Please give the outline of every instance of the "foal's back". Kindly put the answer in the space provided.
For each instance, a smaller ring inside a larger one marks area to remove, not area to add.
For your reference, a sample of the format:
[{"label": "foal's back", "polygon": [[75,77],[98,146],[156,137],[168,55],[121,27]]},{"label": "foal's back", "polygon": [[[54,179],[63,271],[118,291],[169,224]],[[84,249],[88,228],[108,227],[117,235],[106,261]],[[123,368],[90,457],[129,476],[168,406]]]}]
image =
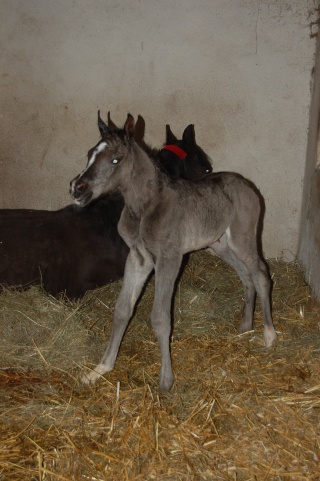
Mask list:
[{"label": "foal's back", "polygon": [[157,250],[168,248],[180,251],[184,254],[191,251],[207,247],[218,240],[227,229],[235,235],[248,231],[256,230],[261,212],[259,193],[250,181],[238,174],[229,172],[212,173],[194,183],[184,180],[179,180],[173,183],[169,180],[164,179],[164,184],[158,192],[151,192],[152,200],[141,221],[140,231],[143,242],[147,244],[149,248],[156,246]]}]

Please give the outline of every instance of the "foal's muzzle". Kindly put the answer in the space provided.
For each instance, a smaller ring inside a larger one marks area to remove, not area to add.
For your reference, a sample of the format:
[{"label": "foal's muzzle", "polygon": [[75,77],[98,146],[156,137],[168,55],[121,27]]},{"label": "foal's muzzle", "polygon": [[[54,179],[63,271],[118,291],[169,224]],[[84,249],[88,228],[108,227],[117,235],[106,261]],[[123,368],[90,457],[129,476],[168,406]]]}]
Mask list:
[{"label": "foal's muzzle", "polygon": [[92,196],[92,192],[87,192],[88,185],[87,185],[85,181],[76,177],[70,183],[70,193],[73,198],[78,205],[84,205],[88,203]]}]

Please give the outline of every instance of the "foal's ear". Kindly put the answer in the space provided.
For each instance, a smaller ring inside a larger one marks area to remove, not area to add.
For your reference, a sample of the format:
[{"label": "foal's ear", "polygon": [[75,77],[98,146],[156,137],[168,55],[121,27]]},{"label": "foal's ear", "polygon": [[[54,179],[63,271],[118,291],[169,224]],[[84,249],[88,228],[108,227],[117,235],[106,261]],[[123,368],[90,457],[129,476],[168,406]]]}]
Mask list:
[{"label": "foal's ear", "polygon": [[166,127],[166,144],[171,144],[177,142],[177,138],[175,136],[172,132],[170,127],[171,126],[167,124]]},{"label": "foal's ear", "polygon": [[98,125],[100,133],[102,137],[107,134],[110,130],[109,128],[101,118],[100,115],[100,110],[98,110]]},{"label": "foal's ear", "polygon": [[185,129],[183,135],[183,141],[187,143],[187,144],[191,146],[195,146],[196,145],[195,136],[194,124],[189,124]]},{"label": "foal's ear", "polygon": [[144,136],[145,130],[145,121],[143,117],[139,114],[135,123],[134,130],[134,137],[137,142],[143,143]]},{"label": "foal's ear", "polygon": [[124,126],[124,130],[126,134],[127,139],[130,140],[134,133],[134,128],[135,124],[134,119],[132,115],[128,113],[126,121]]},{"label": "foal's ear", "polygon": [[114,122],[113,122],[111,118],[110,111],[108,111],[108,127],[113,130],[119,129],[118,128]]}]

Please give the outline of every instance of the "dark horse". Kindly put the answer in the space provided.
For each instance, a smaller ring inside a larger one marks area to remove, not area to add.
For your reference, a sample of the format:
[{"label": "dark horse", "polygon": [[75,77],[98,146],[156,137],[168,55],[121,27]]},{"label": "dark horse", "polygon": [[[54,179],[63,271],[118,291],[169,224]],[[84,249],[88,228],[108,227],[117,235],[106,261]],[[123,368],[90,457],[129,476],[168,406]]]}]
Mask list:
[{"label": "dark horse", "polygon": [[260,199],[256,188],[239,174],[225,172],[208,175],[196,182],[180,180],[173,183],[160,171],[152,158],[136,144],[132,136],[134,125],[133,117],[129,115],[123,129],[106,130],[101,141],[89,151],[87,167],[71,183],[70,191],[77,206],[83,206],[100,195],[119,190],[125,199],[125,205],[118,227],[119,232],[131,250],[126,263],[123,285],[115,306],[111,335],[108,346],[99,364],[81,379],[86,383],[93,382],[103,374],[113,369],[121,341],[142,289],[150,273],[155,269],[155,294],[151,317],[151,321],[159,343],[162,357],[159,386],[161,390],[169,390],[174,382],[172,370],[169,339],[171,330],[170,314],[173,291],[184,253],[208,247],[235,269],[241,278],[244,288],[244,315],[239,329],[243,333],[253,328],[253,315],[256,291],[260,297],[264,319],[264,338],[267,348],[275,343],[277,336],[272,323],[270,294],[271,282],[265,263],[259,255],[257,245],[257,228],[261,214]]},{"label": "dark horse", "polygon": [[[12,286],[28,286],[40,283],[49,294],[56,295],[63,292],[70,298],[82,297],[86,291],[106,284],[122,277],[129,249],[118,233],[117,226],[124,204],[122,194],[112,194],[97,200],[83,209],[75,209],[73,204],[57,211],[17,209],[0,209],[0,284]],[[194,179],[201,177],[212,170],[209,159],[196,144],[193,125],[189,125],[184,131],[182,139],[178,141],[167,124],[166,131],[166,145],[160,150],[155,151],[156,159],[160,169],[173,179],[179,178]],[[102,137],[108,128],[98,115],[98,124]],[[144,144],[145,150],[151,153],[152,149]]]}]

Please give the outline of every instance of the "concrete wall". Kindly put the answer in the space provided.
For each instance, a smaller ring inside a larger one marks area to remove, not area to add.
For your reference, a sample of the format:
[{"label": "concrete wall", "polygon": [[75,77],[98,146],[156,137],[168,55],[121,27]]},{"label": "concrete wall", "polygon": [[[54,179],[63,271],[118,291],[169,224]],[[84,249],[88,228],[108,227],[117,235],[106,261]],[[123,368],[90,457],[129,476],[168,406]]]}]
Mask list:
[{"label": "concrete wall", "polygon": [[195,124],[198,143],[211,155],[216,170],[236,170],[256,182],[265,197],[264,248],[267,257],[280,256],[289,259],[296,255],[297,248],[310,102],[310,80],[314,61],[315,41],[310,36],[310,23],[316,19],[316,2],[312,0],[158,0],[0,0],[1,79],[0,208],[35,208],[56,209],[70,202],[68,191],[68,181],[84,167],[87,151],[98,139],[96,117],[98,107],[105,115],[110,109],[113,120],[121,126],[129,110],[134,116],[141,114],[146,123],[146,140],[158,147],[163,142],[166,122],[178,136],[189,122]]}]

